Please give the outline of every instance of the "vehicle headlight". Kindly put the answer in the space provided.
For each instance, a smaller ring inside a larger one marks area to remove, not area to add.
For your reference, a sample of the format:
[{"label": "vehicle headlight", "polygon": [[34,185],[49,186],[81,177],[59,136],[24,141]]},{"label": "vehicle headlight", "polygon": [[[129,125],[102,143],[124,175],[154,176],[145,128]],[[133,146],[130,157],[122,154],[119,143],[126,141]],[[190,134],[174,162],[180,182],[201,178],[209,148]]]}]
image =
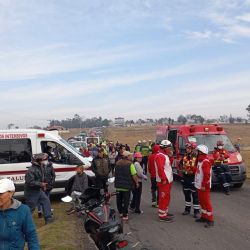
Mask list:
[{"label": "vehicle headlight", "polygon": [[240,162],[242,162],[242,156],[239,154],[237,154],[237,160]]},{"label": "vehicle headlight", "polygon": [[117,224],[117,226],[110,228],[108,232],[111,233],[117,232],[119,230],[119,226]]}]

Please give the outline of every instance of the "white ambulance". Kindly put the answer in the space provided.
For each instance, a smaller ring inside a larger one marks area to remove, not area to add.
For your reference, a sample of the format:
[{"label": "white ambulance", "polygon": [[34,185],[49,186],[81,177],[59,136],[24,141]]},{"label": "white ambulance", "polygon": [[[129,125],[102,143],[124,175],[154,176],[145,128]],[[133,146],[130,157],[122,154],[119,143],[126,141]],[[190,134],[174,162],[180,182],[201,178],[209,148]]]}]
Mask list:
[{"label": "white ambulance", "polygon": [[[0,130],[0,178],[8,178],[14,181],[16,188],[16,195],[18,196],[23,195],[25,179],[25,174],[27,170],[31,165],[31,158],[33,154],[42,153],[48,153],[53,156],[51,160],[56,173],[56,179],[54,188],[51,193],[60,193],[65,191],[65,187],[69,179],[72,178],[75,173],[75,167],[79,164],[84,164],[86,169],[88,169],[91,165],[91,158],[86,158],[79,154],[77,150],[69,144],[59,135],[58,131],[49,131],[30,129],[20,129],[16,130]],[[86,174],[90,176],[94,176],[94,174],[91,170],[86,170]]]}]

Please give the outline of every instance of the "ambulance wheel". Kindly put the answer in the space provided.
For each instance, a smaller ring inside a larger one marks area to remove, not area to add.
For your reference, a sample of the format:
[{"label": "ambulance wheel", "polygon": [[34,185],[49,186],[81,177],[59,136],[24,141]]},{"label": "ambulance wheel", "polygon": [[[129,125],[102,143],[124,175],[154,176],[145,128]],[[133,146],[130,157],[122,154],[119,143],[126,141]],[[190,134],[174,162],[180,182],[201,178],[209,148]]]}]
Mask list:
[{"label": "ambulance wheel", "polygon": [[239,183],[232,185],[236,188],[241,188],[243,185],[243,183]]}]

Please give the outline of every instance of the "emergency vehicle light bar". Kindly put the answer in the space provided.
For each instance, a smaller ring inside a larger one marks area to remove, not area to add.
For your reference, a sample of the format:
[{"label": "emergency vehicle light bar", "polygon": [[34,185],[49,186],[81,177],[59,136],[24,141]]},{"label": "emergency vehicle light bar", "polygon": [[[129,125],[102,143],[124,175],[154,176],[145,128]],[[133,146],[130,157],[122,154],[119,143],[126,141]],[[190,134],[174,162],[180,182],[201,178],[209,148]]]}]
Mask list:
[{"label": "emergency vehicle light bar", "polygon": [[217,127],[217,131],[223,131],[223,128],[221,127]]},{"label": "emergency vehicle light bar", "polygon": [[45,136],[45,134],[43,133],[38,133],[37,137],[38,135],[38,138],[44,138]]},{"label": "emergency vehicle light bar", "polygon": [[190,127],[190,132],[195,132],[195,127]]}]

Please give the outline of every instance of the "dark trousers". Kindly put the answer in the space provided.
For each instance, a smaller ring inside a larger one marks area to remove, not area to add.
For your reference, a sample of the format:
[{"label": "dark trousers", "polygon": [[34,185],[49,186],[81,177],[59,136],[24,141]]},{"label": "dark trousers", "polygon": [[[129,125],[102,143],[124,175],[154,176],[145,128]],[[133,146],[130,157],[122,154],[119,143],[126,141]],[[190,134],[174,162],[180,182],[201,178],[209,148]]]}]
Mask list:
[{"label": "dark trousers", "polygon": [[25,190],[25,195],[26,203],[30,208],[31,212],[33,212],[38,205],[39,204],[43,205],[42,206],[42,209],[45,220],[46,221],[51,218],[52,218],[51,209],[51,204],[49,199],[45,192],[41,190],[28,190],[30,191]]},{"label": "dark trousers", "polygon": [[128,191],[119,191],[116,197],[117,204],[117,208],[119,212],[119,214],[122,214],[124,218],[125,217],[128,215],[128,209],[130,197],[130,190]]},{"label": "dark trousers", "polygon": [[115,162],[114,164],[110,164],[112,176],[114,176]]},{"label": "dark trousers", "polygon": [[147,174],[147,170],[148,156],[143,156],[142,161],[143,172],[146,176]]},{"label": "dark trousers", "polygon": [[230,184],[232,179],[230,170],[229,166],[225,165],[216,165],[218,166],[214,166],[214,169],[215,173],[217,176],[221,184],[222,185],[225,192],[229,192],[230,188]]},{"label": "dark trousers", "polygon": [[133,196],[130,206],[130,208],[135,209],[135,213],[139,213],[141,212],[140,207],[141,200],[142,188],[142,182],[139,182],[139,187],[136,188],[132,190]]},{"label": "dark trousers", "polygon": [[184,173],[183,178],[183,191],[185,198],[185,211],[191,212],[192,200],[193,198],[193,203],[194,213],[199,213],[199,208],[200,210],[198,195],[196,188],[194,186],[194,180],[195,176],[193,175],[185,175]]},{"label": "dark trousers", "polygon": [[[42,203],[38,204],[37,208],[38,210],[38,212],[42,212],[42,204],[40,204]],[[43,192],[47,195],[50,200],[50,194],[51,190],[47,190],[49,191],[45,190],[47,191]]]},{"label": "dark trousers", "polygon": [[104,189],[104,192],[108,192],[108,187],[107,183],[108,177],[96,176],[95,183],[95,187],[97,188]]},{"label": "dark trousers", "polygon": [[157,202],[158,205],[159,194],[157,185],[156,178],[151,178],[151,188],[152,198],[152,202]]}]

